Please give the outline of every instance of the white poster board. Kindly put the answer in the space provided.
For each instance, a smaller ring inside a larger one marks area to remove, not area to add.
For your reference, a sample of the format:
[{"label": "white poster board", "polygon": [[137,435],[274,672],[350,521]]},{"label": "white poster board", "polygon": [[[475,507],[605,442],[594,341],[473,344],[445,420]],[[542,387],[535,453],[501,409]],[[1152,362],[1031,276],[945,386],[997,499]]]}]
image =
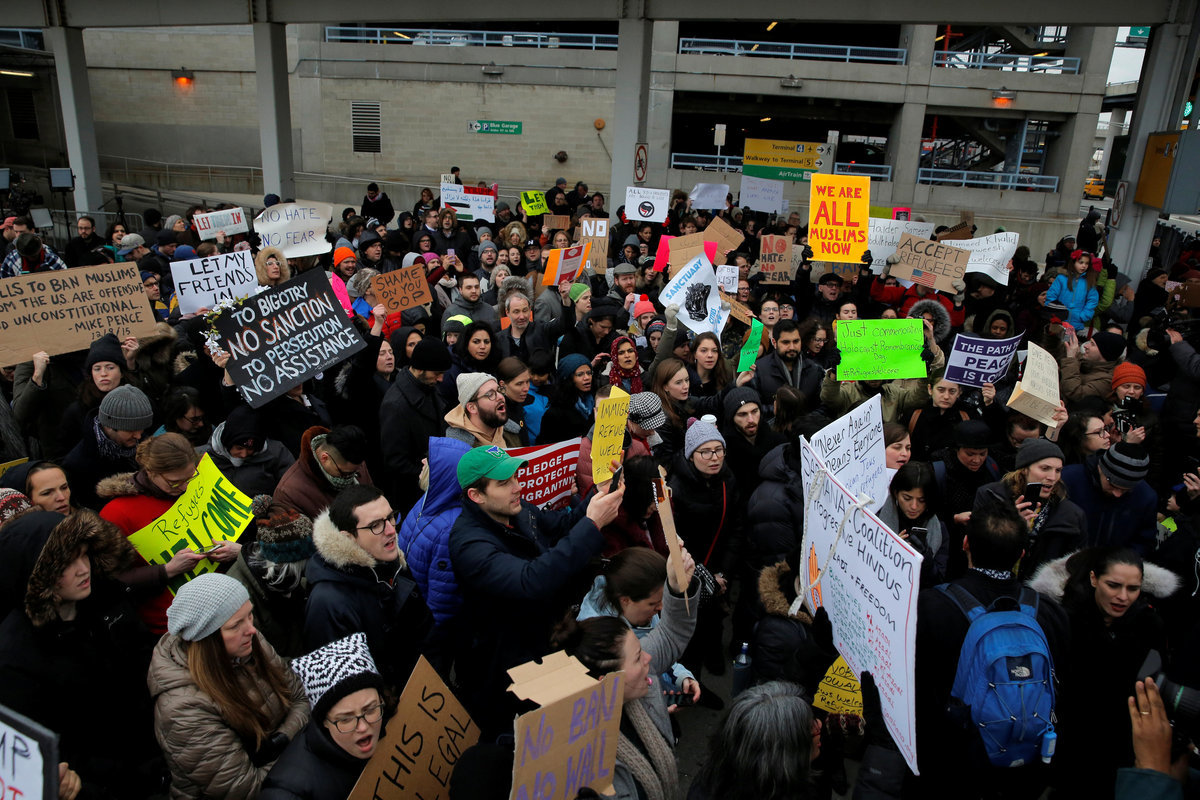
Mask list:
[{"label": "white poster board", "polygon": [[206,308],[211,310],[220,300],[245,298],[258,291],[258,282],[253,258],[247,249],[208,257],[171,263],[172,276],[181,313],[190,314]]},{"label": "white poster board", "polygon": [[264,210],[254,219],[254,230],[261,238],[261,248],[275,247],[281,250],[287,258],[295,258],[326,253],[332,249],[332,245],[326,238],[326,232],[333,215],[332,204],[313,202],[279,203]]},{"label": "white poster board", "polygon": [[736,296],[739,277],[738,267],[735,265],[719,265],[715,271],[717,282],[721,289],[728,294]]},{"label": "white poster board", "polygon": [[0,705],[0,784],[4,798],[35,800],[51,800],[59,797],[58,758],[58,735],[28,718]]},{"label": "white poster board", "polygon": [[1019,243],[1019,234],[1015,232],[1005,232],[978,238],[952,241],[952,246],[970,252],[971,256],[966,268],[966,273],[983,272],[1002,285],[1007,285],[1009,274],[1007,264],[1012,258]]},{"label": "white poster board", "polygon": [[243,208],[235,208],[204,213],[198,213],[193,216],[193,221],[197,232],[201,240],[216,239],[219,232],[227,236],[232,234],[249,232],[248,223]]},{"label": "white poster board", "polygon": [[886,265],[886,258],[895,253],[903,233],[926,239],[931,239],[935,225],[931,223],[870,217],[869,221],[868,238],[868,248],[873,256],[872,271],[879,274]]},{"label": "white poster board", "polygon": [[966,336],[957,334],[946,362],[945,379],[965,386],[982,387],[984,383],[994,383],[1004,376],[1023,339],[1020,335],[1000,340]]},{"label": "white poster board", "polygon": [[495,222],[495,197],[490,194],[479,194],[467,192],[466,187],[460,185],[442,183],[440,187],[441,194],[440,201],[443,208],[451,207],[455,209],[458,220],[466,222],[481,220],[491,222]]},{"label": "white poster board", "polygon": [[692,202],[692,209],[725,209],[729,192],[729,186],[725,184],[697,183],[693,188],[689,196]]},{"label": "white poster board", "polygon": [[642,187],[631,186],[626,189],[625,206],[625,214],[628,221],[664,223],[667,218],[670,200],[670,191],[665,189],[657,189]]},{"label": "white poster board", "polygon": [[739,197],[739,206],[758,212],[781,213],[788,208],[783,196],[784,185],[782,181],[742,175]]},{"label": "white poster board", "polygon": [[823,462],[843,486],[856,496],[864,492],[878,503],[888,494],[888,480],[880,395],[876,394],[872,398],[818,431],[811,439],[811,443]]},{"label": "white poster board", "polygon": [[878,686],[883,716],[901,754],[914,774],[918,774],[915,721],[915,641],[919,585],[922,557],[869,511],[855,507],[853,495],[827,471],[817,475],[824,467],[812,446],[801,437],[801,470],[805,501],[801,580],[813,586],[804,599],[812,611],[823,605],[830,618],[835,646],[856,676],[870,670]]},{"label": "white poster board", "polygon": [[680,268],[663,289],[659,299],[663,306],[678,304],[679,310],[677,319],[697,334],[713,331],[719,338],[730,313],[722,307],[714,267],[704,255],[695,257]]}]

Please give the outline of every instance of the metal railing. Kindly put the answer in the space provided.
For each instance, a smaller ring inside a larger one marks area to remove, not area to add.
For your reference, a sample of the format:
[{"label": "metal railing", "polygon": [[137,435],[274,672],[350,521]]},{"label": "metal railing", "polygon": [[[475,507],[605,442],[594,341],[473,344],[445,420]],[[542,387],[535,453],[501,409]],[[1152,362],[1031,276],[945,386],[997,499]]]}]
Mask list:
[{"label": "metal railing", "polygon": [[119,221],[124,225],[127,233],[137,233],[146,226],[141,213],[126,212],[122,213],[103,211],[66,211],[50,208],[49,210],[53,225],[51,236],[60,255],[68,242],[78,235],[76,224],[80,216],[91,216],[95,221],[95,234],[103,238],[109,226]]},{"label": "metal railing", "polygon": [[1006,53],[978,51],[935,51],[934,56],[934,66],[938,67],[1061,74],[1078,74],[1081,60],[1077,57],[1051,56],[1035,56]]},{"label": "metal railing", "polygon": [[996,189],[1001,190],[1022,190],[1058,192],[1059,176],[1015,173],[955,170],[931,168],[918,168],[917,184]]},{"label": "metal railing", "polygon": [[679,45],[679,54],[754,56],[810,60],[829,60],[843,62],[859,62],[902,65],[907,61],[907,50],[903,48],[888,48],[821,44],[690,38],[681,38]]},{"label": "metal railing", "polygon": [[33,50],[46,50],[42,30],[34,28],[0,28],[0,45],[11,46]]},{"label": "metal railing", "polygon": [[615,50],[618,46],[617,34],[565,33],[546,33],[523,31],[450,30],[340,26],[325,26],[325,41],[330,42],[432,46],[444,46],[515,47],[549,49],[565,48],[599,50]]},{"label": "metal railing", "polygon": [[887,164],[874,164],[839,162],[835,162],[834,169],[835,174],[862,175],[868,176],[873,180],[892,181],[892,166]]},{"label": "metal railing", "polygon": [[225,178],[233,176],[262,180],[262,168],[257,166],[177,163],[130,157],[100,154],[99,158],[101,169],[107,171],[109,180],[119,177],[127,183],[136,183],[135,177],[139,169],[149,169],[165,175],[168,181],[175,180],[185,181],[203,178],[211,182],[215,176]]},{"label": "metal railing", "polygon": [[742,157],[737,155],[692,154],[688,153],[671,153],[671,169],[689,169],[712,170],[730,172],[742,172]]}]

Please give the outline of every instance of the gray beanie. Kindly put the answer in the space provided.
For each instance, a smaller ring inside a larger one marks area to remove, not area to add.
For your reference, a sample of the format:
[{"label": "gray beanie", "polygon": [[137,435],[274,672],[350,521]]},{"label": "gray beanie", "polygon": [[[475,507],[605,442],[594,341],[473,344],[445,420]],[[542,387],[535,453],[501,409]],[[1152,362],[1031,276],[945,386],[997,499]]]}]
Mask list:
[{"label": "gray beanie", "polygon": [[153,409],[149,400],[141,390],[131,385],[121,385],[111,390],[103,399],[99,407],[98,418],[101,425],[120,431],[141,431],[147,429],[153,422]]},{"label": "gray beanie", "polygon": [[1121,442],[1104,451],[1099,459],[1099,469],[1112,485],[1122,489],[1131,489],[1147,477],[1150,461],[1148,453],[1141,445]]},{"label": "gray beanie", "polygon": [[189,642],[199,641],[219,630],[249,599],[248,591],[238,580],[225,574],[213,572],[199,575],[186,583],[178,590],[172,603],[167,612],[169,632]]},{"label": "gray beanie", "polygon": [[1047,458],[1053,458],[1064,459],[1064,454],[1057,444],[1046,439],[1039,438],[1035,439],[1027,439],[1020,445],[1015,458],[1015,468],[1020,469]]},{"label": "gray beanie", "polygon": [[685,437],[684,453],[686,458],[691,459],[695,451],[706,442],[716,441],[725,446],[725,440],[715,425],[705,420],[691,419]]},{"label": "gray beanie", "polygon": [[461,405],[465,405],[473,400],[481,387],[490,381],[497,381],[495,377],[486,373],[476,372],[474,373],[462,373],[457,376],[456,383],[458,398]]}]

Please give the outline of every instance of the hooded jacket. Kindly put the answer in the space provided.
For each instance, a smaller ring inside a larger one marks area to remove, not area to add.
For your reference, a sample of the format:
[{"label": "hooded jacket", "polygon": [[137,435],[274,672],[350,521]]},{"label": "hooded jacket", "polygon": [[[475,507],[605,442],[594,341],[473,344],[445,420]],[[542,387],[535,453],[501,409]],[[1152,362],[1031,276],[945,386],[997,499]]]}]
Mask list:
[{"label": "hooded jacket", "polygon": [[1099,293],[1095,287],[1089,286],[1084,276],[1077,277],[1072,287],[1067,275],[1059,275],[1053,281],[1047,294],[1046,302],[1057,302],[1066,306],[1069,312],[1068,322],[1077,330],[1082,331],[1090,324],[1099,302]]},{"label": "hooded jacket", "polygon": [[1119,499],[1105,494],[1100,485],[1098,468],[1099,453],[1088,457],[1084,463],[1068,465],[1063,469],[1062,482],[1073,502],[1082,509],[1087,521],[1083,544],[1087,546],[1129,546],[1146,557],[1154,550],[1157,536],[1157,494],[1145,481],[1140,481]]},{"label": "hooded jacket", "polygon": [[255,453],[245,458],[235,458],[229,454],[221,440],[226,423],[222,422],[215,427],[208,443],[196,449],[199,455],[207,453],[224,476],[246,495],[252,497],[265,494],[272,494],[286,472],[296,461],[291,454],[278,442],[269,438],[263,439],[263,444]]},{"label": "hooded jacket", "polygon": [[339,800],[349,797],[369,760],[357,758],[344,750],[332,740],[323,720],[312,719],[281,755],[265,779],[257,800]]},{"label": "hooded jacket", "polygon": [[[313,427],[305,431],[301,440],[300,456],[284,474],[273,493],[273,500],[291,507],[311,518],[315,518],[328,508],[337,494],[337,490],[327,478],[312,449],[312,441],[316,436],[329,434],[329,428]],[[367,466],[364,462],[359,467],[357,473],[358,483],[365,485],[374,485]]]},{"label": "hooded jacket", "polygon": [[940,295],[933,298],[927,298],[913,303],[905,315],[909,318],[922,318],[924,314],[929,313],[932,317],[934,339],[943,350],[948,346],[953,327],[951,315]]},{"label": "hooded jacket", "polygon": [[812,633],[813,618],[801,608],[794,615],[790,609],[797,592],[794,587],[796,575],[786,562],[782,561],[764,567],[758,576],[757,591],[763,614],[756,628],[751,657],[756,681],[784,680],[798,683],[804,687],[817,686],[828,668],[837,657],[837,653],[826,652],[815,640]]},{"label": "hooded jacket", "polygon": [[486,438],[483,431],[476,427],[467,416],[464,406],[460,404],[451,409],[444,417],[447,424],[446,436],[473,446],[498,446],[502,448],[521,446],[520,425],[512,419],[496,430],[492,439]]},{"label": "hooded jacket", "polygon": [[[265,287],[276,286],[291,279],[292,275],[287,259],[279,248],[268,247],[259,251],[254,260],[255,269],[259,286]],[[278,258],[280,265],[280,278],[273,280],[268,278],[266,270],[266,260],[272,257]]]},{"label": "hooded jacket", "polygon": [[402,368],[385,395],[379,409],[382,454],[389,480],[387,491],[389,498],[396,508],[410,508],[420,496],[418,477],[422,470],[422,460],[428,452],[429,438],[442,436],[446,429],[444,405],[435,386],[427,386],[419,382],[409,368]]},{"label": "hooded jacket", "polygon": [[62,466],[70,480],[73,504],[99,511],[103,504],[103,499],[98,493],[98,485],[109,477],[138,468],[131,449],[129,456],[109,457],[102,455],[96,437],[105,435],[94,430],[93,423],[98,414],[98,409],[93,409],[87,416],[85,434],[62,461]]},{"label": "hooded jacket", "polygon": [[790,446],[785,443],[774,448],[762,459],[758,471],[761,482],[751,495],[748,506],[752,511],[746,517],[747,545],[747,561],[752,568],[758,569],[781,560],[800,544],[803,530],[804,508],[803,489],[798,463],[793,463]]}]

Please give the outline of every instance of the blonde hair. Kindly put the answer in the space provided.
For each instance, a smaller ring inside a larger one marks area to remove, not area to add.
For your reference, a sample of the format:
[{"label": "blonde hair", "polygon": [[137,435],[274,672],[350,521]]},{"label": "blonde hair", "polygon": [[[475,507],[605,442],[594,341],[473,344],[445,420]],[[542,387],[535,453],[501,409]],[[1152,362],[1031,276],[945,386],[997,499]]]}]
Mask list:
[{"label": "blonde hair", "polygon": [[167,432],[151,438],[141,443],[136,450],[136,460],[139,466],[150,473],[161,474],[168,471],[180,470],[197,465],[199,460],[191,443],[182,434]]}]

